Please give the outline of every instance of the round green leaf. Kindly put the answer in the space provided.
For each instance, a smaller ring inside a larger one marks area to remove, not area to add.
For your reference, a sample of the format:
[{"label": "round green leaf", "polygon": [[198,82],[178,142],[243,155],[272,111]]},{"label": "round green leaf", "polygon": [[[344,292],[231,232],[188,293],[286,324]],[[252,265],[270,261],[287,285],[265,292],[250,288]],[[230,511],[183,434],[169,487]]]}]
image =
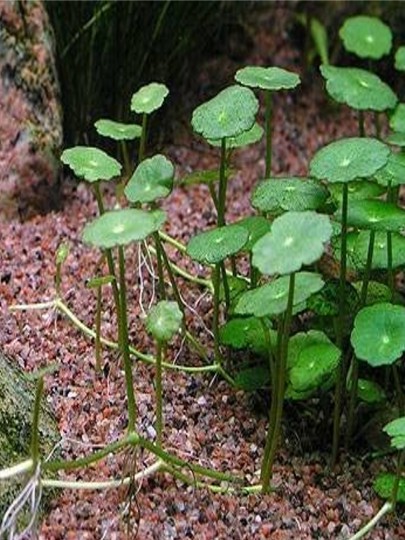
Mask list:
[{"label": "round green leaf", "polygon": [[397,50],[395,54],[395,68],[399,71],[405,71],[405,46],[400,46]]},{"label": "round green leaf", "polygon": [[[372,265],[372,269],[386,269],[388,265],[387,260],[387,234],[384,232],[377,232],[375,235]],[[392,249],[392,268],[398,268],[405,265],[405,237],[398,233],[391,233]],[[358,261],[361,261],[362,267],[366,264],[370,233],[367,231],[361,231],[358,235],[354,243],[354,253]]]},{"label": "round green leaf", "polygon": [[253,247],[253,264],[265,275],[282,274],[287,274],[298,271],[302,266],[310,264],[319,259],[323,252],[325,245],[329,240],[332,234],[332,227],[328,216],[310,211],[304,212],[288,212],[275,219],[270,232],[263,236]]},{"label": "round green leaf", "polygon": [[363,308],[357,315],[354,322],[354,328],[351,335],[351,342],[358,358],[367,362],[373,367],[393,364],[402,354],[405,349],[405,307],[386,303],[381,303]]},{"label": "round green leaf", "polygon": [[276,212],[280,210],[300,211],[309,210],[315,210],[324,204],[328,196],[328,191],[323,186],[316,182],[306,178],[288,177],[286,178],[273,178],[262,181],[258,184],[253,193],[251,200],[253,207],[263,212]]},{"label": "round green leaf", "polygon": [[383,56],[389,54],[392,46],[392,33],[389,27],[376,17],[364,16],[355,16],[347,19],[341,28],[339,34],[346,50],[355,54],[361,58],[379,59]]},{"label": "round green leaf", "polygon": [[365,110],[383,111],[394,108],[397,102],[397,97],[388,85],[381,80],[377,75],[363,69],[346,67],[338,67],[326,65],[322,65],[320,69],[323,76],[326,80],[326,89],[330,96],[338,102],[346,104],[354,109]]},{"label": "round green leaf", "polygon": [[245,228],[237,225],[229,225],[206,231],[195,236],[188,243],[186,252],[192,259],[202,263],[216,264],[222,261],[231,255],[235,254],[241,250],[248,241],[249,233]]},{"label": "round green leaf", "polygon": [[396,419],[390,422],[384,426],[383,430],[388,434],[391,439],[391,446],[395,447],[398,450],[405,450],[405,416],[401,417]]},{"label": "round green leaf", "polygon": [[261,216],[252,216],[242,219],[234,224],[244,227],[248,231],[249,235],[247,244],[244,247],[244,251],[251,251],[255,243],[271,229],[271,224],[268,220]]},{"label": "round green leaf", "polygon": [[391,153],[389,157],[386,165],[381,169],[375,173],[374,177],[378,183],[384,186],[392,185],[390,186],[397,186],[405,183],[405,153]]},{"label": "round green leaf", "polygon": [[250,89],[235,85],[227,88],[222,91],[210,100],[197,107],[194,111],[192,117],[192,125],[195,132],[210,140],[220,139],[232,137],[236,137],[246,131],[250,130],[254,124],[255,120],[255,116],[258,110],[259,104],[254,94]]},{"label": "round green leaf", "polygon": [[[261,355],[265,355],[267,351],[267,345],[261,321],[255,317],[249,317],[245,318],[233,318],[220,328],[220,340],[223,345],[230,346],[236,349],[249,349]],[[276,333],[269,328],[272,346],[276,343]]]},{"label": "round green leaf", "polygon": [[164,84],[153,82],[143,87],[131,96],[131,110],[138,114],[149,114],[160,108],[169,92],[168,88]]},{"label": "round green leaf", "polygon": [[138,166],[128,182],[124,192],[127,198],[131,202],[135,202],[146,203],[154,201],[159,198],[167,197],[171,192],[173,188],[174,167],[170,161],[163,155],[158,154],[150,158],[143,160]]},{"label": "round green leaf", "polygon": [[[367,306],[375,304],[387,302],[391,302],[392,298],[392,293],[389,287],[382,283],[372,280],[368,282],[366,299],[364,305]],[[362,280],[357,282],[353,283],[353,287],[357,290],[360,296],[363,284]]]},{"label": "round green leaf", "polygon": [[77,176],[89,182],[94,182],[102,180],[109,180],[120,175],[121,169],[121,164],[101,150],[97,148],[80,146],[77,146],[72,148],[64,150],[61,156],[61,160],[64,164],[69,166]]},{"label": "round green leaf", "polygon": [[390,127],[393,131],[400,132],[405,132],[405,103],[398,103],[395,109],[392,113],[389,118],[389,123]]},{"label": "round green leaf", "polygon": [[[405,228],[405,211],[394,204],[379,200],[354,200],[349,202],[347,219],[348,225],[364,229],[379,231],[395,231],[399,232]],[[341,208],[336,215],[340,219],[341,217]]]},{"label": "round green leaf", "polygon": [[329,344],[331,342],[325,333],[317,330],[311,330],[308,332],[300,332],[292,336],[289,340],[288,354],[287,361],[287,368],[290,369],[296,364],[301,353],[304,349],[310,347],[314,345],[325,344]]},{"label": "round green leaf", "polygon": [[152,307],[148,314],[146,321],[146,328],[158,342],[166,343],[177,333],[181,326],[183,318],[183,314],[179,308],[177,302],[163,300],[156,305]]},{"label": "round green leaf", "polygon": [[166,219],[166,213],[160,210],[149,212],[137,209],[120,209],[106,212],[85,226],[83,233],[83,239],[85,243],[98,247],[102,249],[107,249],[143,240],[149,235],[159,229]]},{"label": "round green leaf", "polygon": [[327,180],[332,183],[337,182],[349,182],[358,178],[366,178],[372,175],[387,163],[390,151],[388,146],[376,139],[368,138],[353,137],[343,139],[333,142],[322,148],[316,153],[310,163],[310,175],[320,180]]},{"label": "round green leaf", "polygon": [[100,119],[94,124],[96,129],[99,134],[103,136],[108,137],[117,141],[124,140],[130,140],[140,138],[142,133],[142,126],[135,124],[126,124],[114,121],[107,119]]},{"label": "round green leaf", "polygon": [[[386,191],[383,187],[377,183],[372,181],[363,180],[359,181],[352,181],[348,183],[348,192],[349,200],[360,199],[370,199],[379,197]],[[344,184],[340,183],[330,183],[328,188],[335,201],[340,205],[343,197],[343,190]]]},{"label": "round green leaf", "polygon": [[385,142],[394,146],[405,147],[405,133],[401,132],[397,132],[389,134],[385,140]]},{"label": "round green leaf", "polygon": [[357,398],[366,403],[373,404],[381,403],[386,399],[386,395],[383,389],[378,384],[373,381],[364,379],[358,379]]},{"label": "round green leaf", "polygon": [[[397,480],[395,474],[391,473],[383,473],[378,475],[373,485],[375,491],[381,498],[389,500],[392,496],[393,490]],[[405,503],[405,478],[400,478],[398,489],[397,498],[397,502]]]},{"label": "round green leaf", "polygon": [[[339,312],[340,300],[340,284],[338,279],[328,279],[328,280],[322,289],[310,296],[307,302],[307,308],[320,316],[337,316]],[[351,283],[347,282],[345,285],[345,312],[350,313],[356,310],[359,300],[358,293]]]},{"label": "round green leaf", "polygon": [[[242,315],[253,315],[259,318],[283,313],[287,308],[289,285],[289,276],[283,276],[271,282],[252,290],[246,291],[240,296],[235,308],[235,313]],[[310,295],[321,289],[324,283],[321,276],[317,274],[306,272],[300,272],[296,274],[294,293],[294,305],[302,304]]]},{"label": "round green leaf", "polygon": [[278,67],[247,66],[237,71],[235,77],[236,81],[245,86],[267,90],[274,91],[286,89],[292,89],[300,84],[300,78],[298,74],[286,70]]},{"label": "round green leaf", "polygon": [[[226,145],[228,149],[234,149],[244,147],[258,142],[262,139],[264,132],[263,128],[259,124],[255,123],[252,128],[234,137],[227,138]],[[208,139],[208,143],[216,147],[221,147],[221,139]]]},{"label": "round green leaf", "polygon": [[323,385],[329,379],[331,375],[336,369],[339,363],[341,352],[331,341],[323,343],[317,343],[303,348],[297,358],[289,373],[289,379],[293,389],[297,392],[305,392]]}]

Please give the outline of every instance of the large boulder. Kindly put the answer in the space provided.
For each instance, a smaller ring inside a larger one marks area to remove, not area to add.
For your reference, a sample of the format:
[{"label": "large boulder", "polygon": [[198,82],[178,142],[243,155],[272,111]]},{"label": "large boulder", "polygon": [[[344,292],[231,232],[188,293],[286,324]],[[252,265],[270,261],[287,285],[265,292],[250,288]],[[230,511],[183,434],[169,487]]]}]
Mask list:
[{"label": "large boulder", "polygon": [[62,143],[62,116],[60,104],[60,95],[55,63],[53,35],[45,7],[43,2],[39,0],[24,2],[14,0],[0,3],[0,202],[0,219],[18,217],[25,219],[36,213],[43,213],[54,207],[58,200],[58,156]]},{"label": "large boulder", "polygon": [[[32,434],[32,425],[33,409],[36,387],[17,366],[16,362],[4,355],[0,349],[0,469],[8,468],[21,462],[30,457],[30,449]],[[41,458],[45,458],[52,452],[53,459],[59,457],[60,453],[57,447],[60,437],[56,420],[50,408],[43,398],[41,406],[39,421],[39,441]],[[0,481],[0,524],[2,518],[12,502],[19,494],[28,478],[23,475],[4,481]],[[43,510],[53,493],[48,490],[44,493],[42,508]],[[26,522],[26,516],[22,511],[19,522]]]}]

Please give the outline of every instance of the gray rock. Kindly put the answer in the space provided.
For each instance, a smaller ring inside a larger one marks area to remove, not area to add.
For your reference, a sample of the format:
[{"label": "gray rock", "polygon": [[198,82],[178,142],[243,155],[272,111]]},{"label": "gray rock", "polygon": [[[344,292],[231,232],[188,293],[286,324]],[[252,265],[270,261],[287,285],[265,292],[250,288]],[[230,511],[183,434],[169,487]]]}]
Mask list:
[{"label": "gray rock", "polygon": [[58,201],[58,157],[62,142],[62,115],[59,97],[60,93],[55,64],[53,35],[43,1],[20,2],[14,1],[0,2],[0,215],[0,219],[10,219],[16,217],[26,219],[37,213],[43,213],[53,208]]}]

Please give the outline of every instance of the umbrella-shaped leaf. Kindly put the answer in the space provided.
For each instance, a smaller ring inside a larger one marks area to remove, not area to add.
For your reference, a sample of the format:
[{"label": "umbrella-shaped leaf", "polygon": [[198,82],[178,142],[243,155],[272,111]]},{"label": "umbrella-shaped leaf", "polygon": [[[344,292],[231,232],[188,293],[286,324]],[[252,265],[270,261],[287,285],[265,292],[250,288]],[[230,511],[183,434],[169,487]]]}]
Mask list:
[{"label": "umbrella-shaped leaf", "polygon": [[194,131],[209,140],[236,137],[242,133],[251,129],[255,121],[255,116],[258,110],[259,104],[257,99],[251,90],[237,85],[233,85],[223,90],[213,98],[199,106],[194,111],[192,117],[192,124]]},{"label": "umbrella-shaped leaf", "polygon": [[159,198],[167,197],[172,190],[173,186],[174,168],[171,162],[163,155],[158,154],[150,158],[143,160],[138,166],[132,176],[129,180],[124,192],[127,198],[131,202],[139,202],[144,203],[151,202]]},{"label": "umbrella-shaped leaf", "polygon": [[[375,182],[364,180],[359,181],[352,181],[348,183],[348,192],[350,200],[359,199],[370,199],[379,197],[386,191],[383,187]],[[336,201],[340,204],[342,200],[343,194],[343,183],[331,183],[328,187],[330,192]]]},{"label": "umbrella-shaped leaf", "polygon": [[326,88],[329,95],[339,103],[344,103],[355,109],[364,110],[384,111],[388,109],[393,109],[397,102],[397,97],[388,85],[385,83],[375,74],[365,70],[357,68],[328,66],[322,65],[320,69],[323,76],[326,80]]},{"label": "umbrella-shaped leaf", "polygon": [[[283,313],[287,308],[289,285],[289,276],[282,276],[276,280],[244,293],[240,297],[235,308],[235,313],[242,315],[253,315],[258,318]],[[294,294],[294,303],[296,306],[303,303],[310,295],[321,289],[324,283],[320,275],[307,272],[298,272],[296,276]]]},{"label": "umbrella-shaped leaf", "polygon": [[298,74],[286,70],[278,67],[247,66],[237,71],[234,79],[241,84],[254,88],[258,88],[266,90],[274,91],[286,89],[292,89],[300,84],[300,78]]},{"label": "umbrella-shaped leaf", "polygon": [[[227,149],[234,149],[247,146],[258,142],[262,139],[264,131],[262,127],[259,124],[255,123],[252,128],[234,137],[227,138]],[[221,146],[221,139],[208,139],[209,143],[214,146],[219,147]]]},{"label": "umbrella-shaped leaf", "polygon": [[376,171],[383,167],[387,162],[390,151],[388,146],[376,139],[368,138],[353,137],[343,139],[333,142],[322,148],[317,152],[311,161],[310,166],[310,175],[320,180],[328,180],[328,182],[348,182],[360,178],[366,178],[373,175]]},{"label": "umbrella-shaped leaf", "polygon": [[131,110],[138,114],[149,114],[160,108],[169,92],[168,88],[163,84],[154,82],[140,88],[136,93],[132,94],[131,103]]},{"label": "umbrella-shaped leaf", "polygon": [[397,50],[395,54],[395,68],[399,71],[405,71],[405,46],[400,46]]},{"label": "umbrella-shaped leaf", "polygon": [[396,132],[390,134],[386,137],[385,142],[394,146],[405,147],[405,133],[403,132]]},{"label": "umbrella-shaped leaf", "polygon": [[340,29],[339,34],[346,50],[355,54],[361,58],[379,59],[390,52],[392,45],[392,33],[389,27],[376,17],[364,16],[361,15],[348,18]]},{"label": "umbrella-shaped leaf", "polygon": [[143,240],[149,235],[159,229],[166,219],[166,213],[160,210],[149,212],[137,209],[120,209],[106,212],[85,226],[83,233],[83,239],[85,243],[98,247],[102,249],[107,249]]},{"label": "umbrella-shaped leaf", "polygon": [[358,379],[357,390],[357,395],[360,400],[366,403],[373,404],[381,403],[386,399],[386,395],[383,389],[378,384],[373,381],[365,379]]},{"label": "umbrella-shaped leaf", "polygon": [[202,263],[216,264],[222,261],[231,255],[235,254],[241,250],[248,241],[249,233],[245,228],[237,225],[228,225],[201,233],[193,237],[189,242],[187,246],[187,253],[192,259]]},{"label": "umbrella-shaped leaf", "polygon": [[[396,475],[391,473],[383,473],[378,475],[373,485],[374,489],[378,495],[382,498],[387,500],[391,499],[394,487],[396,485],[397,479]],[[399,482],[397,496],[397,502],[405,503],[405,478],[400,477]]]},{"label": "umbrella-shaped leaf", "polygon": [[316,345],[323,344],[327,344],[331,343],[331,342],[325,333],[317,330],[311,330],[308,332],[300,332],[292,336],[289,341],[287,364],[288,369],[291,369],[297,362],[299,358],[302,351],[307,348]]},{"label": "umbrella-shaped leaf", "polygon": [[[265,355],[267,350],[267,346],[263,328],[260,320],[255,317],[249,317],[245,318],[233,318],[220,328],[220,340],[223,345],[230,346],[236,349],[250,349],[258,354]],[[276,343],[276,333],[269,328],[272,346]]]},{"label": "umbrella-shaped leaf", "polygon": [[183,315],[176,302],[163,300],[151,308],[146,319],[146,328],[158,342],[166,343],[177,333],[180,328],[182,323]]},{"label": "umbrella-shaped leaf", "polygon": [[[329,279],[321,290],[311,295],[307,302],[308,309],[321,316],[337,316],[339,312],[340,299],[340,284],[338,279]],[[347,282],[345,286],[345,297],[346,313],[352,313],[356,311],[359,300],[358,294],[352,284]]]},{"label": "umbrella-shaped leaf", "polygon": [[405,183],[405,153],[391,153],[388,159],[387,163],[383,168],[376,172],[374,176],[377,182],[383,186],[387,186],[391,183],[391,186],[397,186]]},{"label": "umbrella-shaped leaf", "polygon": [[315,181],[304,178],[291,177],[289,178],[273,178],[265,180],[259,183],[253,193],[251,202],[254,207],[263,212],[276,212],[280,210],[300,211],[309,210],[315,210],[324,204],[328,196],[328,191],[321,185]]},{"label": "umbrella-shaped leaf", "polygon": [[[386,302],[390,302],[392,299],[392,293],[389,287],[383,283],[377,282],[372,280],[368,282],[367,289],[367,293],[364,305],[368,306],[371,305]],[[358,281],[353,284],[354,287],[358,292],[360,296],[363,284],[363,281]]]},{"label": "umbrella-shaped leaf", "polygon": [[89,182],[94,182],[102,180],[109,180],[120,175],[121,169],[121,164],[116,160],[108,155],[103,151],[97,148],[80,146],[78,146],[64,150],[61,156],[61,160],[64,164],[69,166],[77,176],[84,179]]},{"label": "umbrella-shaped leaf", "polygon": [[367,362],[372,366],[377,366],[393,364],[402,354],[405,349],[405,307],[386,303],[379,303],[362,309],[357,315],[354,322],[354,328],[351,335],[351,342],[358,358]]},{"label": "umbrella-shaped leaf", "polygon": [[270,373],[268,365],[264,364],[260,364],[258,365],[249,367],[238,371],[234,378],[235,387],[242,390],[246,392],[253,392],[258,390],[268,385],[270,381]]},{"label": "umbrella-shaped leaf", "polygon": [[387,433],[391,439],[391,446],[395,447],[397,450],[401,450],[405,449],[405,416],[396,419],[390,422],[384,426],[383,431]]},{"label": "umbrella-shaped leaf", "polygon": [[405,103],[399,103],[394,110],[390,116],[389,121],[390,128],[394,131],[399,132],[405,132]]},{"label": "umbrella-shaped leaf", "polygon": [[[385,269],[388,267],[387,254],[387,234],[383,232],[377,232],[375,235],[372,265],[372,269]],[[398,233],[392,233],[391,237],[392,245],[392,268],[398,268],[405,265],[405,237]],[[363,266],[365,265],[367,258],[367,254],[368,250],[370,233],[367,231],[361,231],[356,238],[354,245],[354,252],[357,260],[360,260]]]},{"label": "umbrella-shaped leaf", "polygon": [[253,247],[253,264],[264,274],[270,275],[275,274],[286,274],[297,271],[304,265],[310,264],[319,259],[323,252],[325,245],[329,240],[332,234],[332,227],[328,216],[309,211],[305,212],[288,212],[274,220],[271,231],[261,238]]},{"label": "umbrella-shaped leaf", "polygon": [[140,138],[142,133],[142,126],[135,124],[126,124],[107,119],[100,119],[94,124],[96,129],[99,134],[103,136],[108,137],[117,141],[122,140],[130,140]]},{"label": "umbrella-shaped leaf", "polygon": [[235,223],[243,227],[248,231],[249,235],[248,241],[244,248],[245,251],[251,251],[255,243],[271,229],[271,224],[268,220],[261,216],[251,216],[243,219]]},{"label": "umbrella-shaped leaf", "polygon": [[[356,200],[349,201],[347,221],[350,226],[371,230],[380,231],[402,231],[405,227],[405,211],[394,204],[379,200]],[[341,208],[336,215],[340,220],[341,216]]]},{"label": "umbrella-shaped leaf", "polygon": [[293,388],[297,392],[304,392],[320,386],[327,381],[338,366],[341,352],[331,341],[327,343],[319,343],[310,345],[302,349],[289,373],[290,382]]}]

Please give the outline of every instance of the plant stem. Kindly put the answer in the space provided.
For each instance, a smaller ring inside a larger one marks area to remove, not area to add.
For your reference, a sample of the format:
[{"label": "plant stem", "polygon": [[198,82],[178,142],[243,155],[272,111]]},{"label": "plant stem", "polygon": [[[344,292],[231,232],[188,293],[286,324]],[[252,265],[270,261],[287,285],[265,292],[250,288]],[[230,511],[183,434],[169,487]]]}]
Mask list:
[{"label": "plant stem", "polygon": [[162,447],[163,425],[163,400],[162,377],[162,363],[164,355],[164,350],[165,346],[162,342],[157,342],[156,372],[156,435],[156,443],[158,447]]},{"label": "plant stem", "polygon": [[398,461],[396,474],[395,481],[393,487],[390,501],[394,511],[396,506],[398,497],[398,493],[400,484],[400,481],[402,477],[402,471],[404,463],[405,457],[405,450],[401,450],[398,457]]},{"label": "plant stem", "polygon": [[374,527],[382,517],[393,510],[392,502],[386,502],[383,506],[374,517],[355,534],[351,536],[349,540],[359,540],[367,535]]},{"label": "plant stem", "polygon": [[[213,292],[213,286],[211,280],[196,277],[191,274],[185,270],[181,268],[174,263],[168,259],[170,265],[173,272],[177,274],[181,277],[190,282],[208,289],[211,292]],[[147,245],[150,252],[156,255],[156,250],[152,245]]]},{"label": "plant stem", "polygon": [[122,486],[128,485],[133,482],[138,482],[148,477],[162,469],[164,465],[163,461],[158,460],[148,467],[132,476],[114,480],[100,481],[75,481],[51,479],[42,479],[41,482],[42,487],[68,489],[77,490],[81,489],[88,490],[100,490],[118,488]]},{"label": "plant stem", "polygon": [[133,385],[132,368],[130,356],[128,333],[127,305],[126,298],[125,265],[124,248],[119,245],[118,250],[119,256],[120,308],[118,315],[119,334],[121,338],[120,345],[121,352],[123,357],[128,405],[128,432],[130,433],[135,430],[136,411],[136,406]]},{"label": "plant stem", "polygon": [[400,416],[403,416],[405,413],[405,404],[404,395],[401,383],[397,365],[393,364],[392,367],[392,371],[393,375],[397,401],[398,403],[398,407]]},{"label": "plant stem", "polygon": [[275,406],[276,410],[274,427],[271,438],[270,449],[267,462],[262,464],[262,473],[261,477],[262,483],[262,493],[268,492],[272,475],[272,470],[278,445],[278,441],[281,431],[281,425],[283,410],[285,390],[286,372],[289,339],[293,308],[295,281],[295,273],[291,273],[289,280],[289,289],[287,307],[284,318],[281,348],[278,360],[276,387],[277,385]]},{"label": "plant stem", "polygon": [[101,342],[101,321],[102,299],[102,287],[101,285],[97,287],[97,292],[96,315],[96,322],[95,320],[96,328],[95,348],[96,364],[96,371],[99,372],[101,371],[101,365],[102,359],[101,355],[102,351]]},{"label": "plant stem", "polygon": [[170,261],[158,234],[155,237],[156,245],[158,245],[162,260],[165,267],[167,271],[174,295],[179,308],[183,315],[183,324],[185,317],[185,310],[184,306],[174,275],[171,265]]},{"label": "plant stem", "polygon": [[[334,417],[333,418],[333,436],[331,462],[333,468],[336,464],[339,450],[340,424],[342,397],[346,375],[346,364],[343,360],[343,351],[346,303],[346,278],[347,244],[347,223],[348,201],[348,184],[344,182],[343,186],[341,236],[341,249],[340,270],[339,293],[339,313],[336,326],[338,331],[337,336],[337,346],[342,352],[342,359],[338,369],[335,390]],[[359,119],[363,117],[359,113]]]},{"label": "plant stem", "polygon": [[221,148],[220,169],[219,180],[218,203],[218,214],[217,221],[218,227],[225,226],[225,214],[226,198],[227,186],[226,163],[226,138],[222,138],[221,143]]},{"label": "plant stem", "polygon": [[0,470],[0,481],[8,480],[9,479],[22,474],[25,474],[33,469],[34,464],[32,458],[28,459],[24,461],[12,466],[5,469]]},{"label": "plant stem", "polygon": [[[354,418],[354,413],[357,400],[359,367],[359,362],[356,356],[352,354],[352,370],[350,384],[349,386],[350,390],[349,405],[345,438],[345,446],[347,450],[350,443],[353,430]],[[370,278],[371,272],[375,238],[375,231],[371,230],[370,233],[367,257],[362,284],[360,296],[360,309],[366,305],[368,286]]]},{"label": "plant stem", "polygon": [[31,445],[30,451],[33,464],[32,465],[32,470],[35,471],[39,460],[39,426],[40,406],[43,392],[44,384],[44,378],[42,375],[38,380],[36,389],[34,405],[33,414],[32,426]]},{"label": "plant stem", "polygon": [[158,231],[159,237],[164,241],[170,244],[174,247],[179,251],[183,253],[187,252],[186,251],[186,246],[174,238],[162,231]]},{"label": "plant stem", "polygon": [[[23,310],[54,309],[58,309],[80,330],[87,336],[93,339],[96,339],[96,333],[90,328],[85,325],[69,308],[61,299],[57,298],[55,300],[47,302],[35,304],[27,304],[10,306],[9,311]],[[168,362],[162,362],[162,366],[166,369],[170,369],[194,374],[203,373],[217,373],[224,377],[229,382],[233,385],[233,380],[223,369],[218,363],[198,367],[175,364]],[[149,355],[143,353],[130,345],[129,350],[130,354],[145,363],[151,365],[156,365],[156,359]],[[101,343],[107,347],[115,350],[119,350],[119,343],[100,337]]]},{"label": "plant stem", "polygon": [[223,285],[224,291],[225,304],[226,308],[226,313],[228,312],[230,305],[230,291],[227,276],[224,262],[222,261],[220,264]]},{"label": "plant stem", "polygon": [[272,153],[272,94],[270,90],[265,90],[265,129],[266,145],[265,168],[265,178],[269,178],[271,175]]},{"label": "plant stem", "polygon": [[142,116],[142,130],[140,140],[138,158],[138,163],[140,163],[143,161],[145,153],[146,141],[147,120],[147,114],[144,113]]},{"label": "plant stem", "polygon": [[64,460],[44,461],[42,464],[42,469],[54,472],[61,470],[67,471],[87,467],[87,466],[97,462],[111,454],[120,451],[128,446],[139,444],[139,436],[136,432],[132,432],[125,437],[107,445],[101,449],[89,455],[73,460]]},{"label": "plant stem", "polygon": [[158,280],[158,286],[159,296],[161,300],[165,300],[166,298],[163,267],[162,258],[162,253],[160,241],[158,233],[154,231],[153,235],[155,246],[157,262]]},{"label": "plant stem", "polygon": [[214,288],[213,299],[214,303],[213,312],[213,324],[214,346],[214,350],[215,360],[217,364],[222,364],[222,358],[220,350],[219,341],[219,317],[220,301],[219,297],[220,291],[220,276],[221,272],[219,263],[214,266],[213,272],[213,284]]}]

